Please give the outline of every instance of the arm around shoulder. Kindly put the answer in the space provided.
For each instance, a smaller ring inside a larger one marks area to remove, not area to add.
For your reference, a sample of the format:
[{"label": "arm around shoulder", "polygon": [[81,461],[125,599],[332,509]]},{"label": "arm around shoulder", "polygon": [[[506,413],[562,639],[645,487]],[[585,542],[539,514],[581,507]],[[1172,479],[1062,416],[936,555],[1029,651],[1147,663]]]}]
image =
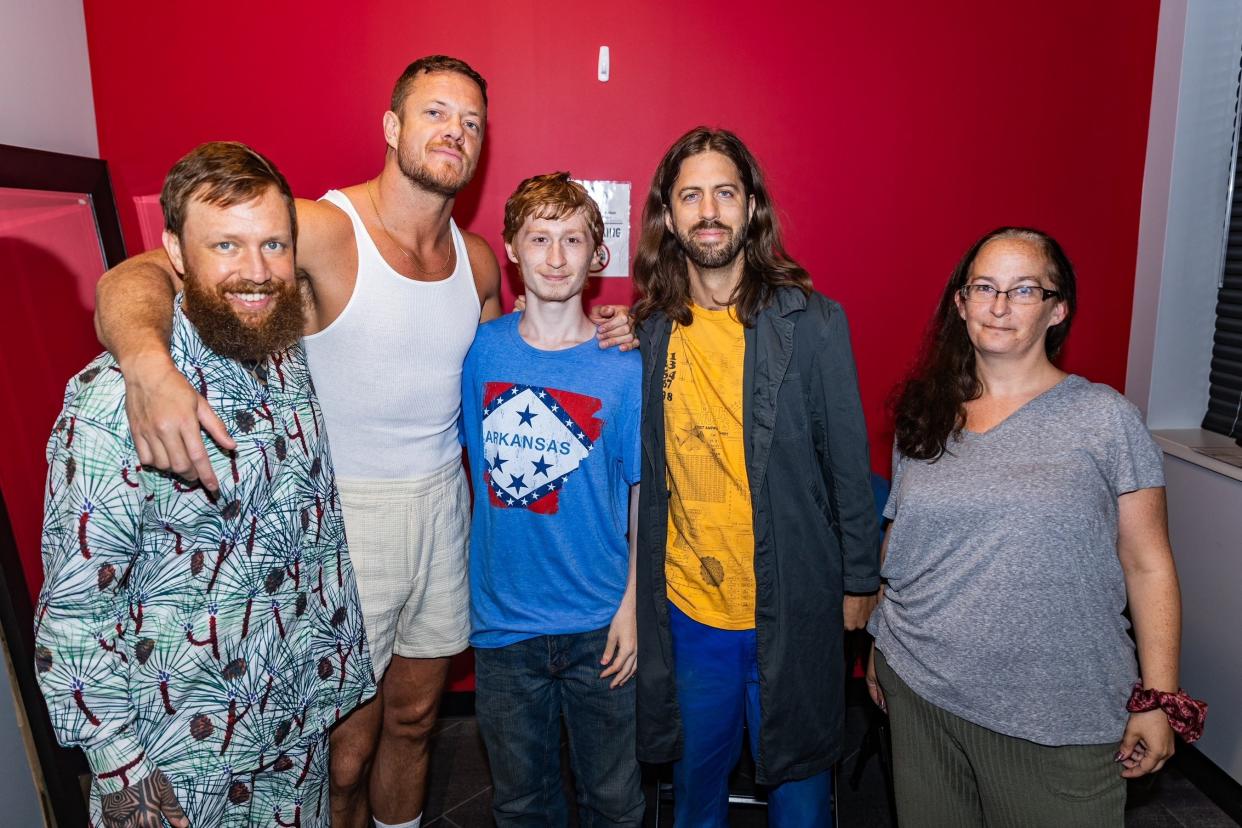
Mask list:
[{"label": "arm around shoulder", "polygon": [[219,488],[199,431],[202,426],[226,450],[235,446],[222,422],[176,368],[169,353],[175,291],[181,283],[164,250],[154,250],[138,255],[105,273],[97,287],[96,328],[102,343],[113,354],[126,380],[126,411],[140,463],[173,472],[188,480],[200,479],[210,490]]},{"label": "arm around shoulder", "polygon": [[104,273],[96,287],[95,327],[100,341],[113,355],[123,370],[131,360],[153,352],[167,353],[172,323],[172,301],[181,283],[164,249],[154,249],[130,258]]}]

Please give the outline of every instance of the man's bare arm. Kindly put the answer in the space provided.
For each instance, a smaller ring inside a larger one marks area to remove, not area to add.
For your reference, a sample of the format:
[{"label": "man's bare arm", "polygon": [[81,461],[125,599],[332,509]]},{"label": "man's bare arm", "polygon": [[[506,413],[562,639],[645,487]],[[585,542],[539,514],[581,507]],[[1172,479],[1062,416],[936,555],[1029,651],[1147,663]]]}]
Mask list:
[{"label": "man's bare arm", "polygon": [[174,365],[168,350],[172,323],[172,301],[181,283],[164,250],[158,249],[135,256],[104,274],[97,286],[95,324],[100,342],[112,353],[126,379],[126,407],[136,451],[142,464],[171,471],[188,480],[198,479],[211,491],[219,488],[199,431],[201,426],[225,450],[235,447],[226,427]]},{"label": "man's bare arm", "polygon": [[488,244],[478,234],[464,233],[470,265],[474,275],[475,284],[481,306],[480,323],[484,323],[497,318],[502,314],[500,295],[500,268],[494,253]]},{"label": "man's bare arm", "polygon": [[103,274],[96,288],[96,306],[94,320],[97,335],[101,342],[118,360],[144,350],[158,350],[167,353],[172,321],[171,302],[180,285],[180,278],[173,269],[166,253],[161,247],[132,257]]}]

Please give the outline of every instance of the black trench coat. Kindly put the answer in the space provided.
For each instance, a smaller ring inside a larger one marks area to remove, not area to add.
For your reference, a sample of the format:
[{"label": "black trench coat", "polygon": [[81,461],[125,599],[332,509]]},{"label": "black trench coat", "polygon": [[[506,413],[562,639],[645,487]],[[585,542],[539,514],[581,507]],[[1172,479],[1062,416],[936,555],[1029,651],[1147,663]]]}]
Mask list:
[{"label": "black trench coat", "polygon": [[[869,593],[879,588],[877,520],[870,480],[868,445],[846,319],[839,305],[821,295],[783,287],[745,335],[743,435],[752,502],[755,540],[756,628],[762,718],[755,781],[770,786],[811,776],[830,767],[840,755],[844,705],[842,592]],[[683,740],[675,687],[664,568],[668,518],[662,382],[671,322],[658,312],[639,326],[644,365],[643,459],[638,524],[637,606],[638,644],[638,759],[661,764],[681,758]]]}]

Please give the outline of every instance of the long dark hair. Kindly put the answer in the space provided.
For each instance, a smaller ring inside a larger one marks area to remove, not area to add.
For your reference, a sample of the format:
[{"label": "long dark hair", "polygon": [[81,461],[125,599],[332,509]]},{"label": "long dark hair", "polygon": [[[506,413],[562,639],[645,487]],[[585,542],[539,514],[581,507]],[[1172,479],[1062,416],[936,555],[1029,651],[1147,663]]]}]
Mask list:
[{"label": "long dark hair", "polygon": [[755,206],[744,242],[745,267],[743,275],[729,300],[737,318],[747,327],[753,326],[760,311],[768,305],[776,289],[786,286],[798,288],[808,295],[812,289],[810,277],[784,250],[777,216],[757,161],[738,137],[730,131],[699,126],[688,132],[676,141],[664,156],[654,176],[643,211],[642,228],[634,266],[635,282],[642,295],[633,308],[633,315],[641,321],[660,309],[678,324],[689,325],[692,321],[689,281],[685,255],[675,234],[666,228],[665,215],[671,204],[671,192],[685,158],[707,152],[716,152],[730,158],[738,170],[747,196],[754,196]]},{"label": "long dark hair", "polygon": [[1029,242],[1041,250],[1047,265],[1047,273],[1066,308],[1065,319],[1048,329],[1043,346],[1050,361],[1057,357],[1068,336],[1076,308],[1076,278],[1072,264],[1057,241],[1043,231],[1024,227],[1001,227],[980,238],[959,261],[943,291],[938,307],[926,331],[918,360],[908,378],[897,389],[892,402],[897,450],[902,454],[915,459],[935,461],[945,452],[948,440],[959,435],[965,424],[965,403],[978,398],[983,390],[976,373],[975,352],[955,301],[961,287],[967,283],[973,264],[983,247],[993,240],[1014,239]]}]

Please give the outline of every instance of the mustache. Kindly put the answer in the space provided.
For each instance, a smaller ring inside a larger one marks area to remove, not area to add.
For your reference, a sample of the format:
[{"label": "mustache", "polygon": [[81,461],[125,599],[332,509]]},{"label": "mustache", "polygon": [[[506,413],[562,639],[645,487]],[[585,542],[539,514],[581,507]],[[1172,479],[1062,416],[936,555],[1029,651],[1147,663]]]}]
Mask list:
[{"label": "mustache", "polygon": [[717,220],[705,220],[697,223],[691,227],[690,232],[697,232],[701,230],[722,230],[731,233],[733,232],[733,228]]},{"label": "mustache", "polygon": [[284,287],[274,281],[270,281],[262,283],[257,283],[244,279],[238,279],[219,285],[216,290],[218,294],[233,293],[275,294],[283,291]]}]

